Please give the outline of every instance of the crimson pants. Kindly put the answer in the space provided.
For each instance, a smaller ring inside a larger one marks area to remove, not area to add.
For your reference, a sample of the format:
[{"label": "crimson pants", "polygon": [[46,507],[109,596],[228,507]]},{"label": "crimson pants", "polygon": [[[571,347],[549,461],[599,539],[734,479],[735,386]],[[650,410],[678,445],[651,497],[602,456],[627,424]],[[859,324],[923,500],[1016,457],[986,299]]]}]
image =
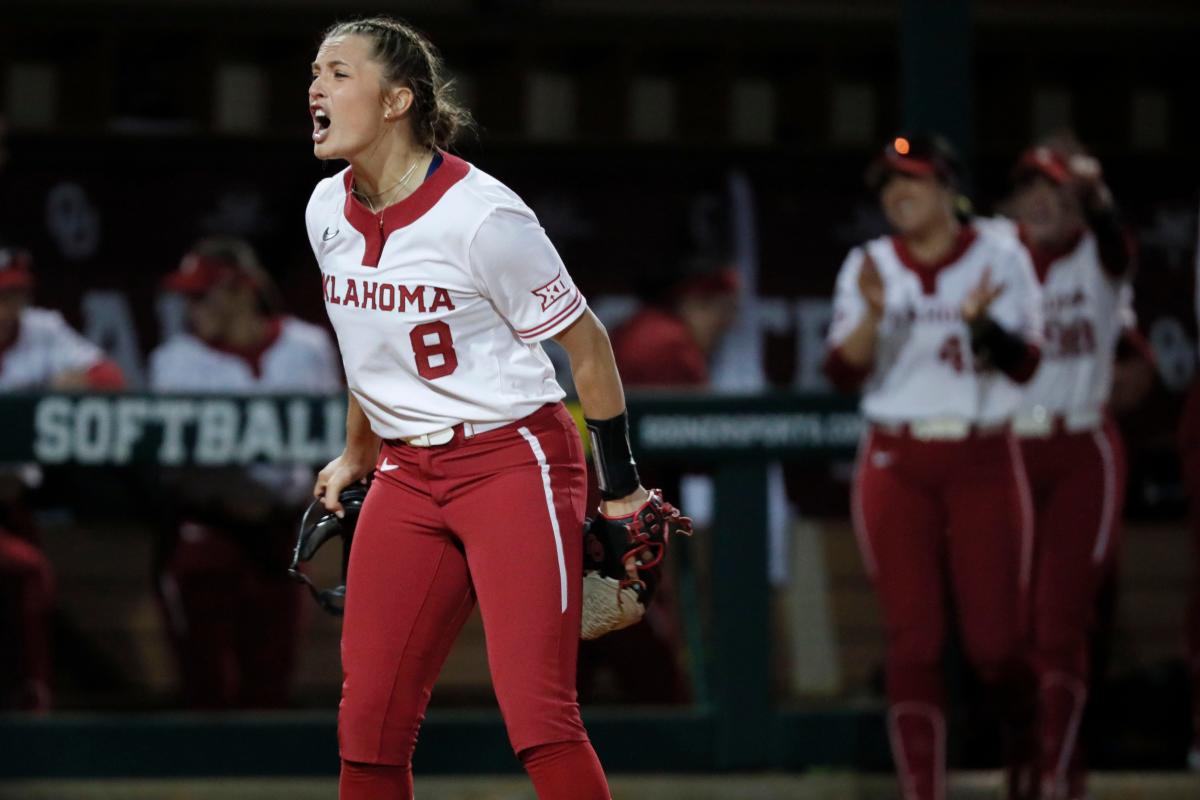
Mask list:
[{"label": "crimson pants", "polygon": [[1075,747],[1089,687],[1089,634],[1094,621],[1095,599],[1115,556],[1126,477],[1123,445],[1115,425],[1110,421],[1100,430],[1076,433],[1060,433],[1045,439],[1024,439],[1021,446],[1034,498],[1036,526],[1032,603],[1032,662],[1038,683],[1037,767],[1043,800],[1083,796],[1083,770],[1071,770],[1076,763]]},{"label": "crimson pants", "polygon": [[3,586],[4,596],[0,606],[4,613],[0,621],[0,644],[5,652],[6,662],[9,654],[18,654],[15,662],[3,664],[5,675],[14,678],[15,686],[0,686],[0,709],[11,707],[32,711],[48,711],[50,702],[51,658],[51,618],[54,588],[53,574],[48,561],[39,549],[26,539],[0,529],[0,582]]},{"label": "crimson pants", "polygon": [[886,663],[889,737],[905,800],[941,800],[945,795],[946,733],[941,665],[948,602],[946,588],[953,592],[967,658],[994,692],[1007,688],[1021,672],[1020,645],[1024,601],[1032,555],[1032,513],[1027,483],[1015,441],[1007,434],[977,435],[960,442],[921,441],[873,428],[861,448],[853,496],[855,527],[867,572],[872,579],[882,607],[888,643]]},{"label": "crimson pants", "polygon": [[575,675],[581,612],[581,530],[586,492],[582,447],[574,422],[562,405],[555,403],[503,428],[429,448],[386,443],[358,524],[350,558],[342,646],[344,681],[338,722],[342,761],[408,767],[434,682],[455,639],[477,600],[481,611],[492,679],[512,747],[518,754],[541,744],[587,741],[576,698]]}]

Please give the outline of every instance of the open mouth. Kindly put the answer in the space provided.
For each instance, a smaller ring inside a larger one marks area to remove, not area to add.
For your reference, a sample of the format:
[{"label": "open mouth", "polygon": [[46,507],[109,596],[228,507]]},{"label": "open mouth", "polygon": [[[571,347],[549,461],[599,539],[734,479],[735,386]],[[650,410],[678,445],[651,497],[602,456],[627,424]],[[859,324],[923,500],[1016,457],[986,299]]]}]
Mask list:
[{"label": "open mouth", "polygon": [[318,144],[322,142],[327,138],[331,122],[326,110],[319,108],[312,109],[313,127],[312,138],[313,142]]}]

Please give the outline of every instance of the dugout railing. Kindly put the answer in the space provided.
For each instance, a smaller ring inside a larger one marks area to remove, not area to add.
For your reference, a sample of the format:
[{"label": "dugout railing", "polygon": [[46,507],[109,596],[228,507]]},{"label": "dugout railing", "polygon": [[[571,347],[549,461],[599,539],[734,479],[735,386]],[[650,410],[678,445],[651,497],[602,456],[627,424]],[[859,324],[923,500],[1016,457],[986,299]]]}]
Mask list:
[{"label": "dugout railing", "polygon": [[[631,393],[629,403],[635,451],[642,460],[704,469],[714,476],[714,518],[708,546],[713,571],[705,593],[687,598],[708,623],[689,635],[699,692],[697,702],[685,708],[627,707],[584,708],[585,721],[603,761],[610,770],[692,771],[887,766],[886,742],[879,709],[832,704],[814,708],[784,708],[771,699],[770,593],[766,569],[767,466],[770,462],[849,457],[856,445],[862,424],[851,401],[824,395],[723,396]],[[321,397],[206,397],[56,394],[0,396],[0,465],[27,462],[94,467],[181,465],[226,466],[262,461],[305,461],[320,465],[341,450],[345,399]],[[337,767],[334,709],[326,713],[294,712],[239,714],[139,713],[59,713],[43,718],[0,716],[0,777],[39,777],[333,774]],[[414,765],[423,772],[502,772],[517,769],[497,712],[432,708],[424,725]]]}]

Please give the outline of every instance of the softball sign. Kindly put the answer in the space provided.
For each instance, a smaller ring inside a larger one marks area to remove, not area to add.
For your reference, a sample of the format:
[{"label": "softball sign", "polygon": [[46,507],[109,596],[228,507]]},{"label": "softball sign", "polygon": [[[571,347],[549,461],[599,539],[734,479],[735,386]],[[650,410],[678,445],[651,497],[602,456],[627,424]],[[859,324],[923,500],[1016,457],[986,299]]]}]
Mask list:
[{"label": "softball sign", "polygon": [[344,397],[220,397],[64,394],[40,396],[16,396],[0,399],[0,407],[7,422],[5,436],[0,439],[0,462],[38,461],[43,464],[120,465],[149,462],[164,465],[231,466],[255,463],[300,463],[323,464],[337,456],[343,449],[346,405]]}]

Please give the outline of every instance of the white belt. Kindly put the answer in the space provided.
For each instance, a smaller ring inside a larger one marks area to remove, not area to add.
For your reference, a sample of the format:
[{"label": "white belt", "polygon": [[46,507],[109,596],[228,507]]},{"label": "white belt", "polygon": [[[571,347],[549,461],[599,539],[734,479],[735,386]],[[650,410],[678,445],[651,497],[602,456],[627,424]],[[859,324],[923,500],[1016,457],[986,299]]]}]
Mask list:
[{"label": "white belt", "polygon": [[500,422],[477,423],[464,422],[457,425],[431,432],[410,437],[401,437],[400,441],[412,446],[421,447],[428,447],[446,444],[453,440],[456,431],[461,430],[463,438],[466,439],[508,425],[511,421],[499,421]]},{"label": "white belt", "polygon": [[1059,432],[1071,433],[1089,432],[1101,428],[1104,418],[1099,410],[1074,411],[1063,414],[1052,414],[1042,407],[1036,407],[1030,411],[1016,416],[1013,421],[1013,432],[1021,438],[1048,438]]},{"label": "white belt", "polygon": [[974,433],[985,434],[1001,433],[1007,426],[1005,422],[989,423],[976,423],[964,418],[954,417],[936,417],[899,423],[887,423],[873,422],[872,424],[884,432],[896,435],[907,435],[919,441],[964,441]]}]

